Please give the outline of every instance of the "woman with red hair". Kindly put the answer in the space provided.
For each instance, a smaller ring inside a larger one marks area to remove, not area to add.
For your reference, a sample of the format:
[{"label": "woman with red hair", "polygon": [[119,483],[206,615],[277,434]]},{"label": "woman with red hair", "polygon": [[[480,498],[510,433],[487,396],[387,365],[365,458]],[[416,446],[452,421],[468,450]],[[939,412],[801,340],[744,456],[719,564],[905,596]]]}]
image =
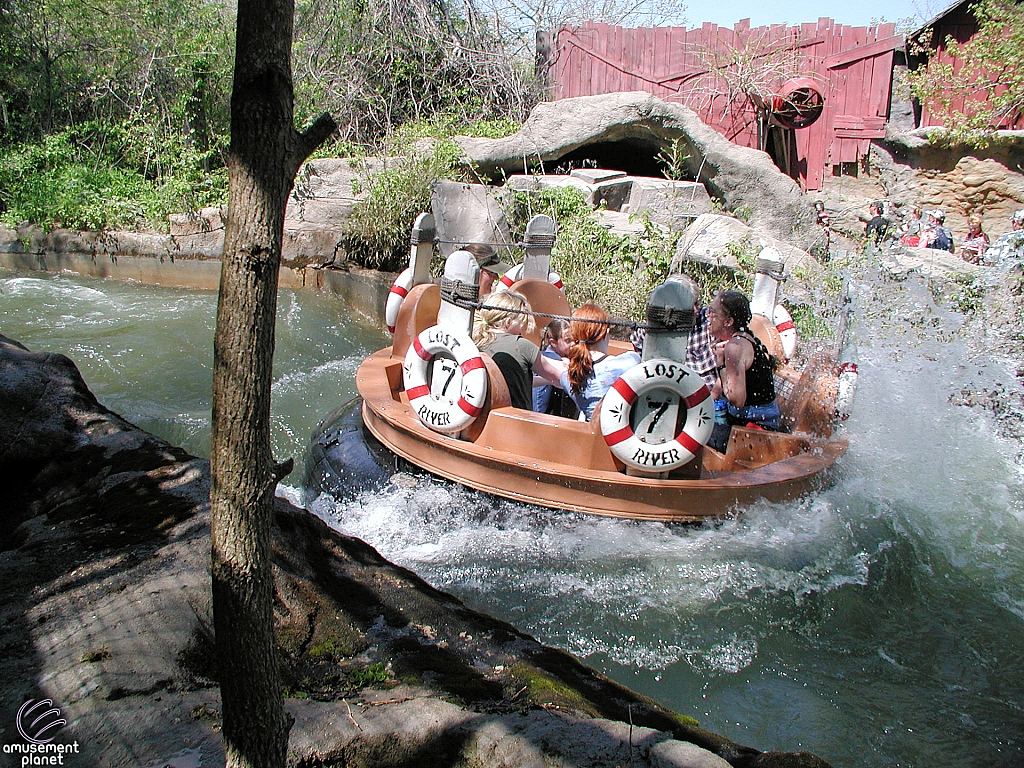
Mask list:
[{"label": "woman with red hair", "polygon": [[608,313],[595,304],[584,304],[574,312],[570,324],[571,334],[574,342],[569,351],[567,369],[561,376],[561,385],[589,421],[598,402],[622,373],[641,362],[640,356],[635,352],[628,352],[615,356],[607,355],[609,336]]}]

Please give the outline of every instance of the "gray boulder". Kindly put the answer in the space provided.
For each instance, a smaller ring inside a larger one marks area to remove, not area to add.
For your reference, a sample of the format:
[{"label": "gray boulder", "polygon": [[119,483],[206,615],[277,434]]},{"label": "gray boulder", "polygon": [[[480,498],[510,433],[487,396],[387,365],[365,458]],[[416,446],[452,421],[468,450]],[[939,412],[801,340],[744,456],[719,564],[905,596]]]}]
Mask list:
[{"label": "gray boulder", "polygon": [[685,231],[677,242],[676,251],[670,267],[670,273],[686,272],[685,263],[690,262],[703,263],[735,270],[740,266],[738,255],[743,254],[753,261],[764,247],[773,247],[781,254],[787,276],[799,271],[804,279],[800,281],[786,281],[784,291],[790,299],[801,301],[806,299],[808,294],[802,283],[812,279],[822,269],[816,260],[805,251],[751,228],[739,220],[732,217],[709,213],[699,216]]},{"label": "gray boulder", "polygon": [[694,180],[703,183],[710,194],[721,199],[728,209],[750,208],[750,225],[800,247],[811,248],[819,234],[814,223],[813,211],[796,182],[779,171],[766,153],[736,145],[699,120],[697,114],[683,105],[665,102],[641,91],[574,98],[539,104],[517,134],[499,139],[455,137],[467,158],[480,172],[493,178],[516,173],[529,173],[536,167],[552,163],[587,144],[619,142],[634,151],[648,153],[653,157],[679,140],[686,155],[685,167]]},{"label": "gray boulder", "polygon": [[485,185],[439,180],[432,186],[431,205],[437,232],[439,252],[446,257],[466,243],[490,243],[495,244],[510,243],[511,237],[498,190]]}]

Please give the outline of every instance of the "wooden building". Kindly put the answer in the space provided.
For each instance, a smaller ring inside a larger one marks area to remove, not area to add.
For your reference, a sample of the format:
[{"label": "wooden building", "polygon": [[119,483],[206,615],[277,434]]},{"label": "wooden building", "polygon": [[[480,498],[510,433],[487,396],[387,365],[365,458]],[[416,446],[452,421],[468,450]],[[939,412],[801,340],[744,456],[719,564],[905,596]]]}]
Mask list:
[{"label": "wooden building", "polygon": [[[948,41],[952,39],[960,44],[967,43],[978,33],[979,25],[972,11],[972,5],[978,0],[962,0],[947,8],[918,29],[908,35],[908,65],[913,70],[929,61],[952,65],[953,71],[959,71],[960,64],[948,49]],[[970,99],[982,101],[987,97],[983,91],[972,95],[967,93],[952,94],[948,108],[951,113],[971,114]],[[931,113],[927,104],[917,104],[915,111],[915,127],[943,126],[943,115]],[[998,129],[1024,129],[1024,114],[1005,115],[1000,123],[990,127]],[[923,44],[928,53],[922,55],[917,49]],[[916,40],[920,45],[914,46]]]},{"label": "wooden building", "polygon": [[644,90],[662,99],[683,103],[696,111],[705,122],[736,143],[769,151],[778,166],[808,190],[821,190],[825,175],[854,171],[867,153],[872,139],[884,138],[890,103],[894,50],[904,46],[904,38],[895,34],[894,24],[883,24],[872,28],[844,26],[824,17],[816,23],[751,28],[747,19],[728,29],[709,24],[690,30],[678,27],[624,28],[592,23],[560,30],[546,66],[553,99],[626,91]]}]

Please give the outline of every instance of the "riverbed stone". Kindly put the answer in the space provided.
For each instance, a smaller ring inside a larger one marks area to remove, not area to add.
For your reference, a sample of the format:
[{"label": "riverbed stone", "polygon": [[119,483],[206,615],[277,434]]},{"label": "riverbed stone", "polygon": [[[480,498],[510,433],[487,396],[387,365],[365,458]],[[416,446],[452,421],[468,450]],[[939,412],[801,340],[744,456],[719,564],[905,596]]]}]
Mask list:
[{"label": "riverbed stone", "polygon": [[473,243],[496,244],[499,251],[507,254],[511,236],[502,205],[500,190],[486,185],[440,180],[431,185],[431,211],[434,216],[440,254],[446,257],[464,245]]},{"label": "riverbed stone", "polygon": [[753,229],[738,219],[718,214],[709,213],[700,215],[685,231],[677,243],[676,250],[670,266],[670,273],[686,273],[686,262],[695,262],[728,268],[734,270],[740,268],[739,255],[743,254],[751,264],[764,247],[773,247],[781,254],[786,274],[801,273],[801,280],[788,280],[784,283],[782,291],[790,300],[803,301],[809,297],[808,285],[813,283],[813,276],[822,273],[822,267],[810,254],[783,241],[773,238]]},{"label": "riverbed stone", "polygon": [[955,279],[957,275],[973,278],[981,277],[990,270],[986,267],[969,263],[949,251],[930,248],[895,247],[878,250],[878,256],[883,267],[892,277],[904,278],[913,273],[919,274],[927,278],[946,281]]},{"label": "riverbed stone", "polygon": [[648,177],[633,177],[633,182],[625,209],[630,215],[644,217],[672,231],[683,232],[699,215],[713,212],[713,204],[705,186],[701,183]]}]

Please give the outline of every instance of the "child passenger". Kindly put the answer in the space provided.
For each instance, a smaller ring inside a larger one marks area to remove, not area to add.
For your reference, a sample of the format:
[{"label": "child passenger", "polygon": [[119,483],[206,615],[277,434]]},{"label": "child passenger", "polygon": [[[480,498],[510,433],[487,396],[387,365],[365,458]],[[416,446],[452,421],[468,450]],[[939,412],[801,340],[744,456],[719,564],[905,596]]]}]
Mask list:
[{"label": "child passenger", "polygon": [[[541,341],[541,355],[559,361],[568,357],[573,340],[569,321],[564,319],[552,319],[542,332]],[[548,413],[552,412],[549,406],[551,399],[553,388],[549,383],[533,387],[533,408],[534,412]]]},{"label": "child passenger", "polygon": [[534,373],[551,382],[558,382],[565,368],[561,360],[553,360],[540,354],[539,347],[520,334],[533,332],[535,323],[528,300],[517,292],[506,291],[489,295],[484,299],[484,306],[477,310],[474,322],[472,337],[480,351],[489,353],[504,375],[513,406],[529,410],[533,407],[531,393]]}]

